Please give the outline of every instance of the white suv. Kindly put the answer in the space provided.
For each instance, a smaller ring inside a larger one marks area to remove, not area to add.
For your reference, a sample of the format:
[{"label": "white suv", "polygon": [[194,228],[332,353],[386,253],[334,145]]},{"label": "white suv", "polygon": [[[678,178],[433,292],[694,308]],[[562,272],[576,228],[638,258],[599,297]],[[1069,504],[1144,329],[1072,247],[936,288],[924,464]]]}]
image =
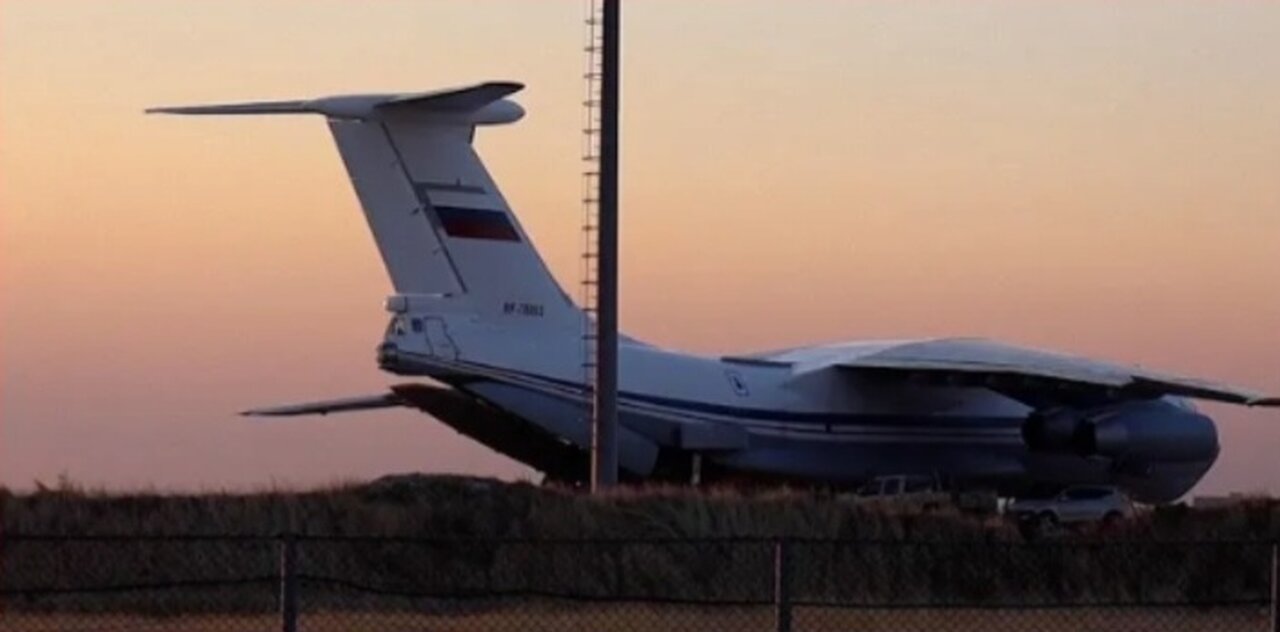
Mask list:
[{"label": "white suv", "polygon": [[1115,488],[1095,486],[1069,487],[1055,496],[1041,499],[1021,499],[1013,501],[1006,509],[1006,513],[1017,518],[1022,525],[1046,527],[1062,524],[1092,522],[1112,523],[1131,515],[1133,510],[1130,501]]}]

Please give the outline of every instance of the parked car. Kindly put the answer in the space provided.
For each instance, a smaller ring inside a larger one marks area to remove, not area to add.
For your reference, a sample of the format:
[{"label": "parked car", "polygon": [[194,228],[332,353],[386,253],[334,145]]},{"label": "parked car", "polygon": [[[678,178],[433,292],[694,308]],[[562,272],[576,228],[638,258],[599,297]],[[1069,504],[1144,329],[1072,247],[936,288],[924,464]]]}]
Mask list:
[{"label": "parked car", "polygon": [[857,490],[856,495],[860,497],[892,497],[907,494],[929,493],[938,492],[940,487],[936,479],[932,476],[918,475],[894,475],[890,476],[883,476],[871,479]]},{"label": "parked car", "polygon": [[1068,488],[1057,494],[1044,498],[1027,498],[1014,500],[1006,508],[1006,514],[1015,517],[1022,527],[1042,529],[1059,525],[1095,522],[1114,523],[1133,514],[1133,507],[1129,500],[1116,488],[1097,486],[1078,486]]}]

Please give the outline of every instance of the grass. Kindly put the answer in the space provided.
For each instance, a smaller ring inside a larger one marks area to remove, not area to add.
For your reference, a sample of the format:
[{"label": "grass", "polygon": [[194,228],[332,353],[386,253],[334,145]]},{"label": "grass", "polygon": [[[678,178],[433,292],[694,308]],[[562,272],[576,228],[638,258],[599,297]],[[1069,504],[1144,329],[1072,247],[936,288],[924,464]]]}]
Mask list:
[{"label": "grass", "polygon": [[[855,539],[964,540],[1018,540],[1014,528],[999,519],[966,513],[947,503],[855,502],[802,490],[779,490],[751,493],[733,489],[691,489],[671,487],[622,488],[603,497],[590,497],[576,491],[464,477],[408,475],[310,490],[186,493],[137,492],[124,493],[87,490],[66,479],[28,494],[0,490],[0,533],[133,534],[275,534],[287,532],[332,535],[361,535],[578,538],[778,536]],[[1268,539],[1280,536],[1280,502],[1265,498],[1247,498],[1225,507],[1197,510],[1179,505],[1157,508],[1126,524],[1117,536],[1147,540]]]},{"label": "grass", "polygon": [[0,493],[0,526],[5,532],[97,534],[107,533],[272,534],[287,532],[335,535],[410,535],[500,537],[648,537],[793,536],[859,538],[908,538],[944,533],[949,537],[982,537],[993,532],[1011,536],[1012,530],[998,521],[970,517],[946,505],[923,513],[903,513],[882,505],[864,506],[802,491],[748,493],[732,489],[691,490],[671,487],[625,488],[599,499],[575,491],[460,477],[403,476],[313,490],[186,494],[93,492],[67,483],[26,494]]}]

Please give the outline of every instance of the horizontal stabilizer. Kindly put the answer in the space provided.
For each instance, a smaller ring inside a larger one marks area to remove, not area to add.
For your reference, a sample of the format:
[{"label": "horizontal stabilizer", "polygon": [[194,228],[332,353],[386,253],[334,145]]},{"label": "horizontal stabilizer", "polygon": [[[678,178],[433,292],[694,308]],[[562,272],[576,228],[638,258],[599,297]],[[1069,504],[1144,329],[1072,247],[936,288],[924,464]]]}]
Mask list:
[{"label": "horizontal stabilizer", "polygon": [[186,106],[149,108],[144,112],[149,113],[196,115],[237,115],[315,113],[314,109],[307,100],[292,100],[290,101],[274,101]]},{"label": "horizontal stabilizer", "polygon": [[524,89],[522,84],[513,82],[487,82],[464,88],[451,89],[396,96],[385,102],[383,106],[418,106],[441,111],[468,111],[475,110]]},{"label": "horizontal stabilizer", "polygon": [[[522,89],[524,85],[513,82],[487,82],[464,87],[416,93],[398,93],[342,95],[306,100],[269,101],[148,108],[147,113],[190,115],[244,115],[313,113],[341,119],[360,119],[375,118],[380,108],[397,109],[416,109],[431,112],[459,114],[477,111]],[[519,118],[523,111],[507,113],[504,118]],[[484,122],[510,122],[505,120]]]}]

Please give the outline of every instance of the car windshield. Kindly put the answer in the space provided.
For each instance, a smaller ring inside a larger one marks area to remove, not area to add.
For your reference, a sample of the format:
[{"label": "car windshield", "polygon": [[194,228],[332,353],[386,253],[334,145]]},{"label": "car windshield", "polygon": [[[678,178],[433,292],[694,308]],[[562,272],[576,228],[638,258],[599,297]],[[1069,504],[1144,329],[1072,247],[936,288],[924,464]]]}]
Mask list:
[{"label": "car windshield", "polygon": [[920,492],[931,491],[933,487],[932,481],[927,478],[913,478],[906,481],[906,487],[905,491],[910,492]]}]

